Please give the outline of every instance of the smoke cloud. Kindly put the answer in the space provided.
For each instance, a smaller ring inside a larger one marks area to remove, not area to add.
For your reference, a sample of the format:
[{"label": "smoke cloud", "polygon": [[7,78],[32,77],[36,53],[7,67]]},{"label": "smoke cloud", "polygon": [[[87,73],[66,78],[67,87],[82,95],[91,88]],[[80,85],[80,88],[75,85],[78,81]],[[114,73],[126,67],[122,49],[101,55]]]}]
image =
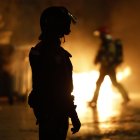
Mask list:
[{"label": "smoke cloud", "polygon": [[4,1],[0,1],[0,15],[2,15],[5,23],[3,30],[9,30],[13,32],[12,39],[12,43],[17,47],[23,46],[27,44],[34,44],[38,39],[40,32],[39,21],[40,15],[43,9],[49,6],[58,5],[65,6],[76,16],[78,20],[76,25],[72,25],[71,34],[68,36],[66,36],[66,42],[62,45],[71,52],[73,56],[72,60],[74,67],[74,71],[86,71],[96,69],[97,67],[93,65],[93,60],[96,54],[98,48],[99,40],[93,36],[93,31],[100,26],[105,25],[109,27],[110,31],[114,38],[121,38],[123,42],[124,46],[124,62],[121,67],[130,66],[132,70],[132,73],[129,80],[124,81],[126,86],[131,85],[132,90],[139,89],[140,78],[136,78],[140,75],[139,66],[140,65],[139,58],[140,46],[139,37],[140,27],[139,29],[140,21],[140,14],[139,16],[140,11],[139,4],[140,6],[140,1],[134,0],[116,0],[118,1],[110,0],[50,0],[6,0]]}]

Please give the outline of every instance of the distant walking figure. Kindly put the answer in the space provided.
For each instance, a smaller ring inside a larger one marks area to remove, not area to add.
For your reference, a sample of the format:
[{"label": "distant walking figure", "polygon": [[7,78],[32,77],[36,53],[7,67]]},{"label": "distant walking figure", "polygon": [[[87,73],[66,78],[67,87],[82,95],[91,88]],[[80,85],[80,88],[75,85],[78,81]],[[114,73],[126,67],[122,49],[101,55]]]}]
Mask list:
[{"label": "distant walking figure", "polygon": [[99,77],[96,83],[96,87],[93,98],[89,103],[90,106],[96,106],[98,98],[100,88],[105,76],[107,75],[109,76],[111,80],[113,85],[119,90],[124,100],[123,104],[124,103],[126,103],[130,100],[128,96],[127,92],[124,88],[120,83],[118,83],[116,76],[116,70],[117,66],[123,62],[123,56],[122,47],[122,43],[120,39],[112,40],[112,38],[109,34],[106,28],[100,28],[96,33],[98,34],[101,40],[101,45],[98,52],[96,57],[95,60],[95,64],[96,64],[100,63],[100,72]]},{"label": "distant walking figure", "polygon": [[39,125],[39,140],[65,140],[67,136],[67,133],[69,125],[68,119],[71,118],[73,128],[71,129],[73,134],[79,131],[81,124],[76,111],[76,105],[74,105],[74,96],[70,95],[73,89],[73,85],[72,72],[73,68],[70,60],[71,54],[61,47],[61,38],[70,33],[70,28],[71,22],[76,22],[75,17],[64,7],[57,7],[53,6],[55,7],[50,7],[44,10],[40,18],[41,34],[39,38],[39,42],[36,46],[31,48],[29,55],[29,59],[32,71],[32,83],[33,89],[29,95],[28,102],[31,108],[32,107],[37,120],[37,124]]}]

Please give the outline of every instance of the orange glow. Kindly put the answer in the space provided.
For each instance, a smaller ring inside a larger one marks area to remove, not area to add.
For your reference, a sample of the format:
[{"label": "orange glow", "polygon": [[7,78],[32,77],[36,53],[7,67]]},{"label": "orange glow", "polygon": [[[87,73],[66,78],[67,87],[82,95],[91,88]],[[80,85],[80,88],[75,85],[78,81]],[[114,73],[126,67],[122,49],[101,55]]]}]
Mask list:
[{"label": "orange glow", "polygon": [[96,31],[93,32],[93,35],[98,37],[100,34],[100,32],[96,30]]},{"label": "orange glow", "polygon": [[[97,71],[89,71],[91,72],[75,73],[74,72],[73,77],[74,89],[72,94],[75,96],[75,104],[77,104],[77,111],[79,112],[80,116],[84,116],[84,115],[86,112],[87,105],[86,105],[88,101],[90,101],[93,95],[96,85],[96,81],[99,75],[99,72]],[[102,121],[107,119],[110,114],[115,113],[114,108],[116,108],[116,104],[114,103],[117,103],[121,101],[121,95],[119,94],[117,94],[117,90],[115,90],[112,88],[112,84],[109,77],[107,76],[106,76],[101,87],[99,96],[98,100],[98,104],[97,109],[98,107],[98,112],[100,113],[99,117]],[[131,71],[129,67],[126,67],[124,70],[117,73],[117,77],[118,81],[119,81],[126,78],[127,77],[131,74]],[[117,100],[117,102],[113,102]]]}]

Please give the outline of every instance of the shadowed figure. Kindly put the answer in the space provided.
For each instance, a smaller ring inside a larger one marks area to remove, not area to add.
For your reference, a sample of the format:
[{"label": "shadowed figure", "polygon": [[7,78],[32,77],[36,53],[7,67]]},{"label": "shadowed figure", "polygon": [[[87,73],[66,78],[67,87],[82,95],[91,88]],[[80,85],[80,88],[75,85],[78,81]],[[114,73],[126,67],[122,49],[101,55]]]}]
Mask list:
[{"label": "shadowed figure", "polygon": [[[99,91],[102,83],[106,75],[108,75],[109,76],[111,80],[113,85],[118,89],[122,96],[124,100],[123,104],[124,103],[126,103],[130,100],[128,96],[127,92],[123,86],[122,85],[122,84],[117,81],[116,74],[116,69],[123,61],[122,43],[120,39],[113,40],[111,36],[109,34],[106,28],[101,28],[98,30],[98,34],[101,40],[101,45],[95,59],[95,64],[100,64],[100,68],[99,73],[100,71],[99,77],[96,83],[96,87],[93,98],[89,103],[90,106],[96,106],[99,94]],[[97,32],[96,33],[97,35]]]},{"label": "shadowed figure", "polygon": [[73,90],[73,86],[72,73],[73,67],[70,60],[71,54],[67,51],[61,47],[61,38],[70,33],[70,28],[71,22],[76,22],[73,16],[66,8],[62,7],[49,7],[43,11],[40,18],[41,34],[39,37],[39,42],[36,46],[31,48],[29,55],[29,59],[32,71],[32,83],[33,89],[29,95],[28,102],[31,108],[32,107],[37,120],[37,124],[39,125],[39,140],[65,140],[66,138],[69,125],[68,119],[71,118],[73,126],[71,130],[73,134],[79,131],[81,124],[76,111],[76,105],[74,105],[74,96],[70,95]]}]

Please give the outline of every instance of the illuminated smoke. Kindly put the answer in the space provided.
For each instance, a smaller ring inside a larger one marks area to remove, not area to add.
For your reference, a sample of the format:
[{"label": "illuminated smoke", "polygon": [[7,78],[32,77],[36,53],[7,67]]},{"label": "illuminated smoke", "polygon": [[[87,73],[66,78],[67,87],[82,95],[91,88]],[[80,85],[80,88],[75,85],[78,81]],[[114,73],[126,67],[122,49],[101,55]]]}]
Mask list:
[{"label": "illuminated smoke", "polygon": [[80,71],[87,71],[93,69],[99,68],[93,65],[93,60],[96,54],[98,48],[99,40],[93,36],[93,30],[102,25],[107,25],[110,29],[113,37],[121,38],[123,42],[124,46],[124,62],[121,67],[125,67],[127,65],[131,67],[132,71],[132,78],[126,81],[125,82],[126,87],[129,83],[129,88],[135,89],[139,89],[139,85],[140,81],[137,77],[140,73],[138,66],[140,65],[139,58],[139,51],[140,45],[139,40],[140,10],[139,5],[140,1],[128,0],[116,0],[118,1],[110,0],[65,0],[58,0],[60,1],[52,0],[3,0],[5,1],[0,0],[0,15],[2,14],[4,18],[5,23],[4,30],[9,30],[13,32],[12,37],[12,44],[16,47],[26,46],[30,46],[34,45],[38,38],[40,32],[39,21],[40,14],[43,9],[49,6],[56,5],[60,5],[65,6],[78,18],[77,24],[72,26],[72,31],[70,36],[66,37],[66,43],[62,44],[73,54],[72,61],[74,66],[74,70],[79,72]]}]

